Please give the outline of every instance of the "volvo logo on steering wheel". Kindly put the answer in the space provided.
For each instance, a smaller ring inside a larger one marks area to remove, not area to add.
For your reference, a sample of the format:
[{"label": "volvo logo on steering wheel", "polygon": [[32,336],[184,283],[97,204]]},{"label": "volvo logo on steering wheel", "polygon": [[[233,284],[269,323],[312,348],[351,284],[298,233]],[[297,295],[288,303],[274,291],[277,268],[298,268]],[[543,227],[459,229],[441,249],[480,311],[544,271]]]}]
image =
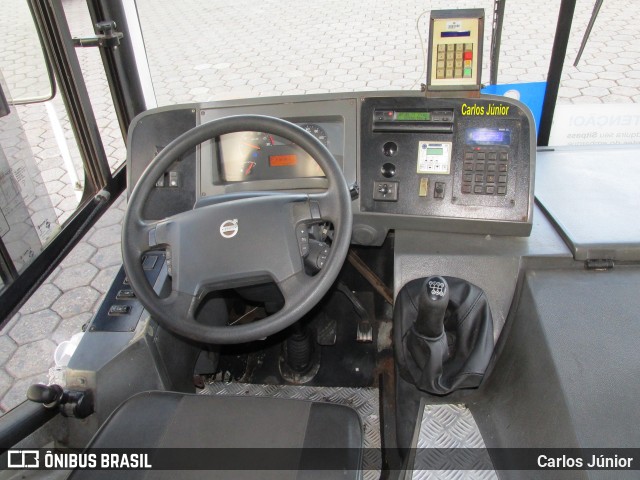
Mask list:
[{"label": "volvo logo on steering wheel", "polygon": [[238,219],[231,220],[227,220],[222,223],[220,227],[220,234],[225,238],[231,238],[235,236],[238,232],[239,227],[238,226]]}]

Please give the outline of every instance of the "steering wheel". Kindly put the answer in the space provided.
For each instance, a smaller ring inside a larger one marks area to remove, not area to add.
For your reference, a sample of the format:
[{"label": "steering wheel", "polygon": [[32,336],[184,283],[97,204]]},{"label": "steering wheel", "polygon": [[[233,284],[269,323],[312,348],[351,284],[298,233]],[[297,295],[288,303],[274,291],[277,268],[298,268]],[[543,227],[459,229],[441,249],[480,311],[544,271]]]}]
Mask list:
[{"label": "steering wheel", "polygon": [[[167,145],[146,168],[129,197],[122,233],[122,249],[124,266],[131,286],[140,301],[158,323],[172,332],[196,341],[214,344],[231,344],[248,342],[266,337],[282,330],[297,321],[318,303],[336,280],[348,252],[352,228],[351,200],[349,190],[339,165],[327,148],[309,132],[287,121],[267,116],[239,115],[214,120],[192,128]],[[241,195],[228,194],[213,198],[214,202],[161,220],[143,219],[143,207],[158,178],[180,157],[203,142],[222,135],[242,131],[266,132],[282,137],[299,146],[320,165],[328,181],[328,189],[322,193],[253,192]],[[195,313],[204,296],[212,290],[263,283],[266,279],[274,281],[284,297],[284,308],[267,318],[248,324],[229,326],[211,326],[196,322]],[[303,263],[303,230],[308,223],[331,222],[334,227],[334,235],[329,255],[322,269],[314,276],[306,275]],[[147,280],[142,265],[142,257],[147,251],[165,248],[171,267],[171,293],[162,298],[157,295]]]}]

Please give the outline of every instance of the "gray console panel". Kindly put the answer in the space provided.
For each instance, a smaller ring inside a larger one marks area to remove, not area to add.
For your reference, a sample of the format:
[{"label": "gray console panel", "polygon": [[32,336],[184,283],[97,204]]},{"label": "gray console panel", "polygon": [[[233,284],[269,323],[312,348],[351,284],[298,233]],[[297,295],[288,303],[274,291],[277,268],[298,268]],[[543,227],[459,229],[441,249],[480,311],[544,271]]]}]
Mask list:
[{"label": "gray console panel", "polygon": [[640,146],[592,146],[588,147],[567,147],[538,152],[536,196],[538,202],[549,214],[573,253],[576,260],[603,259],[623,261],[640,261],[640,190],[637,181],[640,176]]},{"label": "gray console panel", "polygon": [[413,279],[437,275],[444,275],[462,278],[476,285],[485,291],[489,300],[494,322],[494,335],[497,340],[510,310],[519,277],[523,269],[523,260],[530,262],[547,262],[556,265],[567,265],[573,261],[571,253],[545,215],[536,207],[531,237],[518,237],[427,232],[397,230],[395,238],[394,265],[394,296],[407,283]]}]

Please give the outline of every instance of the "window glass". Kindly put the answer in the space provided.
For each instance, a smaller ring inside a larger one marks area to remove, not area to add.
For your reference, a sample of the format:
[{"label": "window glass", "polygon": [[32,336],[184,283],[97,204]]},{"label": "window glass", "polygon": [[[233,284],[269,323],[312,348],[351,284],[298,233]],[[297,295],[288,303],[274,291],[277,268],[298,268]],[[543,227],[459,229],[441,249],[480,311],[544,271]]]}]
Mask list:
[{"label": "window glass", "polygon": [[[632,1],[603,2],[599,11],[594,9],[598,2],[592,1],[578,1],[561,82],[549,145],[626,144],[640,142],[640,4]],[[595,21],[578,63],[574,65],[587,28],[592,17]]]}]

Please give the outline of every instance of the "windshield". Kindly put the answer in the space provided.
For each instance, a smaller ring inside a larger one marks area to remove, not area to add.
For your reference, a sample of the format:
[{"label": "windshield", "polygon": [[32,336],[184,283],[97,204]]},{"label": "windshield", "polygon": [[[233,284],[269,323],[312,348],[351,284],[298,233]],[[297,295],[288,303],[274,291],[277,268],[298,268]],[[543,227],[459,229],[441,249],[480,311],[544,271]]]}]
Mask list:
[{"label": "windshield", "polygon": [[[179,2],[138,0],[137,4],[154,88],[158,105],[268,96],[377,90],[419,90],[426,79],[425,59],[428,42],[430,10],[450,8],[485,8],[482,84],[489,85],[495,7],[500,3],[491,1],[423,2],[316,1],[310,4],[291,1],[268,2],[204,2],[193,0]],[[637,103],[640,98],[640,66],[637,62],[640,33],[640,12],[630,1],[605,4],[596,12],[592,1],[578,1],[576,7],[558,98],[557,110],[550,144],[640,142],[640,137],[623,134],[639,117]],[[533,100],[523,98],[538,119],[544,93],[544,83],[548,73],[560,1],[505,2],[496,78],[498,84],[531,83]],[[591,18],[595,21],[578,65],[573,66]],[[611,135],[593,137],[592,126],[612,127]],[[485,92],[501,94],[511,89],[489,87]]]}]

